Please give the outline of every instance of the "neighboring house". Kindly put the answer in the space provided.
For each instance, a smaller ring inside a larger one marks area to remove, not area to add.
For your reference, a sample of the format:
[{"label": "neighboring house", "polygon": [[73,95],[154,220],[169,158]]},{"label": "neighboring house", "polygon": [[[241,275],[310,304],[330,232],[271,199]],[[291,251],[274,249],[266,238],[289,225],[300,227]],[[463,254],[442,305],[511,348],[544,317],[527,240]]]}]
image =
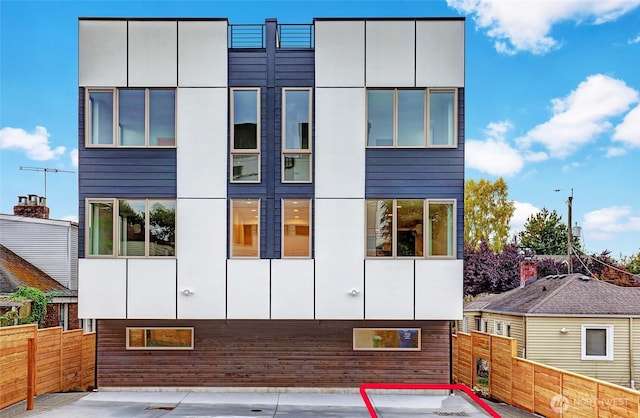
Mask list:
[{"label": "neighboring house", "polygon": [[80,232],[79,297],[80,317],[97,318],[97,381],[99,386],[258,386],[354,387],[366,382],[450,382],[449,322],[462,317],[464,150],[464,18],[351,19],[316,19],[312,24],[280,25],[274,18],[257,25],[232,25],[225,19],[80,18],[79,23],[79,203]]},{"label": "neighboring house", "polygon": [[[8,295],[12,294],[20,287],[31,287],[41,290],[45,295],[53,297],[47,308],[47,314],[43,322],[43,327],[50,327],[61,326],[65,329],[75,329],[79,328],[77,312],[77,297],[76,292],[71,291],[44,272],[5,247],[4,245],[0,245],[0,295],[5,295],[0,302],[0,306],[12,308],[21,308],[22,304],[17,304],[9,299]],[[21,317],[28,316],[29,315],[20,315]]]},{"label": "neighboring house", "polygon": [[45,198],[33,195],[19,196],[13,215],[0,214],[0,243],[2,247],[3,293],[13,292],[20,285],[35,287],[46,293],[52,293],[56,295],[49,305],[45,326],[62,326],[66,329],[76,329],[82,326],[77,317],[78,223],[70,221],[49,219],[49,211]]},{"label": "neighboring house", "polygon": [[640,371],[640,288],[621,287],[578,274],[566,275],[557,275],[527,280],[525,285],[501,294],[484,296],[465,304],[463,321],[458,325],[461,331],[481,331],[516,338],[518,345],[518,353],[521,357],[573,372],[629,387],[635,387]]}]

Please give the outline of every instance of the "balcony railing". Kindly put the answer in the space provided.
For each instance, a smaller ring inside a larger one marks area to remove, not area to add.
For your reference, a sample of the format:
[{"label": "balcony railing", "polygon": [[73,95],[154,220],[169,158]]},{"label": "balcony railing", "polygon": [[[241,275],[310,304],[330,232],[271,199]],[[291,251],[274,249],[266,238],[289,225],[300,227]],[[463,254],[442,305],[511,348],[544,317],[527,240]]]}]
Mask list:
[{"label": "balcony railing", "polygon": [[[314,26],[311,24],[278,24],[276,34],[276,47],[282,49],[309,49],[314,47]],[[267,43],[266,34],[266,24],[234,24],[229,26],[228,33],[228,48],[265,48]]]},{"label": "balcony railing", "polygon": [[277,32],[277,48],[297,48],[299,49],[314,48],[314,26],[310,24],[279,24]]}]

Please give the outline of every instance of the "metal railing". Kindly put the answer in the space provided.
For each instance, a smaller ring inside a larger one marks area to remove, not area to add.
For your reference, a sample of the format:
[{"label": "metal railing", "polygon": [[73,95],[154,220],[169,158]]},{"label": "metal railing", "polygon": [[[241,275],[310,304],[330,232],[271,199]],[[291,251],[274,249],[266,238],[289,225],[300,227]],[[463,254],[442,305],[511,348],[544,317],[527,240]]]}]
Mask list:
[{"label": "metal railing", "polygon": [[299,48],[303,49],[314,48],[314,26],[311,24],[279,24],[277,32],[277,48]]},{"label": "metal railing", "polygon": [[229,48],[265,48],[266,42],[266,32],[264,24],[234,24],[229,26],[228,38]]},{"label": "metal railing", "polygon": [[[283,49],[309,49],[314,47],[314,25],[310,24],[278,24],[276,34],[276,47]],[[234,24],[228,26],[228,48],[266,48],[266,24]]]}]

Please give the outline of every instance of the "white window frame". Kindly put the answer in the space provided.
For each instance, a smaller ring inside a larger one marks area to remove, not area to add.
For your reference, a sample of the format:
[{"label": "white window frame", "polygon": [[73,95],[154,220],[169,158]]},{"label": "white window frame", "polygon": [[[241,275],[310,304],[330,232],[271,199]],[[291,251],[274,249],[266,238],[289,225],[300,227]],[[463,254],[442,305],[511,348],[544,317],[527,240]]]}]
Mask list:
[{"label": "white window frame", "polygon": [[[429,148],[454,149],[458,147],[458,88],[450,87],[440,87],[436,88],[366,88],[366,104],[365,139],[365,144],[366,148],[407,148],[411,149],[420,148]],[[423,90],[424,94],[424,136],[422,145],[417,146],[403,145],[398,145],[398,91],[403,90],[412,90],[414,91]],[[383,91],[385,90],[394,92],[393,101],[393,144],[381,146],[373,145],[369,145],[368,125],[369,119],[369,91]],[[431,92],[449,92],[454,94],[453,107],[453,143],[444,145],[435,145],[429,144],[430,140],[429,136]]]},{"label": "white window frame", "polygon": [[[614,326],[610,324],[581,324],[581,360],[596,361],[614,361]],[[606,330],[606,348],[605,346],[606,353],[604,356],[592,355],[587,355],[586,350],[586,339],[588,330]]]},{"label": "white window frame", "polygon": [[502,321],[496,320],[494,320],[493,323],[493,334],[498,335],[502,335],[502,331],[503,327]]},{"label": "white window frame", "polygon": [[[229,89],[229,136],[230,140],[229,147],[230,152],[229,159],[230,162],[229,183],[251,183],[256,184],[261,182],[261,113],[261,87],[234,87]],[[234,93],[237,91],[256,91],[256,149],[235,149],[234,143],[235,127],[234,120],[235,116],[234,107]],[[250,156],[255,155],[258,161],[257,166],[258,173],[257,180],[234,180],[234,176],[233,172],[234,166],[234,156],[239,155]]]},{"label": "white window frame", "polygon": [[[177,144],[177,104],[178,98],[177,89],[173,88],[119,88],[87,87],[85,90],[85,147],[90,148],[176,148]],[[119,90],[144,90],[145,94],[145,145],[123,145],[120,143],[119,120]],[[150,145],[150,90],[158,91],[161,90],[174,91],[174,143],[171,145]],[[91,144],[91,137],[92,127],[91,123],[90,92],[108,92],[112,93],[113,108],[112,111],[112,118],[113,122],[112,131],[113,138],[111,144]]]},{"label": "white window frame", "polygon": [[[234,198],[229,200],[229,217],[230,215],[229,224],[229,258],[234,259],[260,259],[261,255],[261,207],[262,201],[258,198]],[[235,255],[233,250],[234,240],[234,201],[257,201],[256,217],[257,221],[257,255],[245,256]]]},{"label": "white window frame", "polygon": [[462,332],[467,333],[469,333],[469,317],[467,316],[463,316],[462,327]]},{"label": "white window frame", "polygon": [[[312,242],[313,238],[312,229],[312,199],[304,199],[288,198],[281,200],[281,258],[285,259],[307,259],[311,258],[312,250]],[[308,209],[309,213],[308,224],[309,231],[308,248],[308,255],[304,256],[285,256],[284,252],[286,228],[285,221],[285,201],[301,201],[308,202]]]},{"label": "white window frame", "polygon": [[[282,148],[281,165],[281,183],[312,183],[313,177],[313,155],[312,151],[313,147],[313,89],[306,87],[287,87],[282,89],[281,96],[282,107],[281,108],[281,144]],[[309,110],[308,121],[308,149],[290,149],[286,148],[286,91],[307,91],[309,95],[309,101],[308,106]],[[308,155],[309,161],[309,180],[285,180],[285,160],[288,155]]]},{"label": "white window frame", "polygon": [[480,318],[480,328],[478,331],[486,333],[487,332],[488,324],[488,319],[484,318]]},{"label": "white window frame", "polygon": [[[149,228],[150,218],[150,208],[149,201],[175,201],[176,205],[174,223],[174,228],[177,228],[177,200],[170,198],[130,198],[124,197],[111,199],[99,198],[85,198],[85,258],[114,258],[169,259],[176,258],[177,252],[177,232],[176,235],[176,241],[174,251],[174,255],[167,256],[157,255],[153,256],[149,255],[150,245],[150,232]],[[120,209],[119,200],[145,201],[145,256],[135,256],[119,255],[121,236],[119,235],[118,222]],[[112,233],[113,239],[112,254],[106,254],[96,255],[90,254],[90,248],[91,242],[89,233],[90,205],[93,203],[107,203],[112,205]]]}]

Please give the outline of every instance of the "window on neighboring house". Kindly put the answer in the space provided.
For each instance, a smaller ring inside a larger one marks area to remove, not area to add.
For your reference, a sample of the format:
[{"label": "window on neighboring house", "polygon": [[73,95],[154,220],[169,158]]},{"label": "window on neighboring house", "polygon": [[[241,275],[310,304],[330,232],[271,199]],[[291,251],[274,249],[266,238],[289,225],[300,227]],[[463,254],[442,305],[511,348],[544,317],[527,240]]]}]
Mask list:
[{"label": "window on neighboring house", "polygon": [[501,335],[503,331],[502,328],[502,322],[497,320],[494,320],[493,325],[494,325],[493,334],[500,335]]},{"label": "window on neighboring house", "polygon": [[89,199],[86,206],[87,216],[87,256],[150,257],[162,256],[167,257],[175,257],[175,221],[176,201],[169,199],[103,199],[99,200]]},{"label": "window on neighboring house", "polygon": [[311,124],[312,118],[312,102],[311,89],[305,88],[284,88],[282,92],[282,162],[283,169],[282,182],[311,182],[311,167],[312,155],[311,146],[312,128]]},{"label": "window on neighboring house", "polygon": [[367,94],[367,147],[444,147],[448,148],[457,147],[457,116],[456,111],[457,89],[435,88],[421,89],[368,89]]},{"label": "window on neighboring house", "polygon": [[230,100],[231,114],[231,147],[231,182],[247,182],[256,183],[260,182],[260,88],[232,88]]},{"label": "window on neighboring house", "polygon": [[581,360],[613,360],[613,344],[614,338],[612,325],[582,325],[581,330],[581,338],[582,342],[581,347]]},{"label": "window on neighboring house", "polygon": [[454,201],[425,200],[421,199],[383,199],[377,200],[369,199],[366,203],[366,223],[367,227],[366,238],[367,245],[366,252],[367,257],[425,257],[425,253],[428,257],[454,257],[455,240]]},{"label": "window on neighboring house", "polygon": [[468,316],[464,316],[463,319],[462,328],[462,332],[467,333],[469,332],[469,318]]},{"label": "window on neighboring house", "polygon": [[231,202],[231,243],[230,256],[234,258],[239,257],[251,257],[256,258],[260,256],[259,250],[260,220],[260,199],[233,199]]},{"label": "window on neighboring house", "polygon": [[282,258],[295,257],[305,257],[307,258],[311,256],[311,201],[306,199],[283,199],[282,204]]},{"label": "window on neighboring house", "polygon": [[175,120],[176,116],[175,103],[175,89],[144,89],[87,89],[87,146],[150,147],[175,147]]},{"label": "window on neighboring house", "polygon": [[480,321],[480,326],[478,330],[478,331],[483,332],[487,332],[488,324],[488,320],[484,318],[481,318]]}]

